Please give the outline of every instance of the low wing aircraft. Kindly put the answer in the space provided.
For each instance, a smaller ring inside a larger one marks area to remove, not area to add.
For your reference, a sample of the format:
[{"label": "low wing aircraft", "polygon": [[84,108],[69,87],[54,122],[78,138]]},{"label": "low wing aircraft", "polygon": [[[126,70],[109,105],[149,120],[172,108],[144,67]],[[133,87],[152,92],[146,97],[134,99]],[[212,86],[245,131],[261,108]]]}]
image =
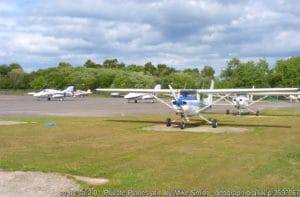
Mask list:
[{"label": "low wing aircraft", "polygon": [[46,98],[49,102],[52,99],[57,99],[64,100],[64,97],[72,97],[73,95],[74,86],[69,86],[68,88],[64,90],[46,89],[43,90],[39,92],[29,92],[28,94],[38,98],[39,99]]},{"label": "low wing aircraft", "polygon": [[85,97],[93,93],[92,92],[89,88],[87,91],[80,90],[76,90],[73,94],[74,97]]},{"label": "low wing aircraft", "polygon": [[[202,116],[200,112],[203,112],[212,106],[230,95],[243,94],[263,93],[264,94],[275,92],[295,92],[300,91],[300,88],[256,88],[246,89],[248,88],[240,89],[213,89],[213,81],[210,89],[199,89],[189,90],[173,89],[169,84],[169,89],[158,89],[160,90],[147,89],[96,89],[97,91],[102,92],[125,92],[148,93],[153,93],[151,92],[159,93],[163,93],[172,94],[173,98],[172,102],[170,104],[155,96],[157,100],[174,110],[176,114],[180,116],[180,121],[179,125],[181,129],[185,129],[185,122],[189,121],[189,117],[198,115],[201,119],[212,125],[213,128],[217,128],[218,124],[216,118],[211,121]],[[173,121],[168,117],[166,120],[166,126],[170,127]],[[202,101],[200,99],[200,94],[208,95],[208,98]],[[213,100],[213,95],[224,95],[214,101]]]},{"label": "low wing aircraft", "polygon": [[[137,104],[138,100],[151,100],[153,103],[156,98],[155,93],[149,94],[151,93],[139,93],[131,92],[123,96],[126,100],[127,98],[129,103],[132,99],[133,100],[135,104],[136,102]],[[161,85],[159,84],[158,84],[154,87],[154,91],[157,90],[161,89]]]}]

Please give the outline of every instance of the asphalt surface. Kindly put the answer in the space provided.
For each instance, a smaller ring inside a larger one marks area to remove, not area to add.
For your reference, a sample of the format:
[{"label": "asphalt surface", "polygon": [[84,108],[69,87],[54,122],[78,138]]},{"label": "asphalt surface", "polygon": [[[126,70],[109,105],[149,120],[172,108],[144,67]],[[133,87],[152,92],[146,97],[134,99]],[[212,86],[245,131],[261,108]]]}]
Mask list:
[{"label": "asphalt surface", "polygon": [[[49,101],[45,100],[38,100],[31,96],[22,96],[0,95],[0,117],[34,117],[57,116],[71,116],[82,117],[95,116],[93,117],[102,116],[119,116],[136,115],[159,114],[168,114],[174,112],[170,108],[159,102],[153,103],[150,101],[140,101],[137,103],[128,103],[126,99],[122,98],[113,98],[91,97],[80,98],[68,97],[64,101],[54,100]],[[285,107],[292,107],[300,104],[293,104],[285,102],[273,102],[265,101],[255,104],[252,108],[253,110],[274,109]],[[212,109],[208,109],[206,113],[225,113],[226,109],[230,109],[231,112],[235,110],[232,106],[213,106]],[[172,99],[165,99],[169,103]]]}]

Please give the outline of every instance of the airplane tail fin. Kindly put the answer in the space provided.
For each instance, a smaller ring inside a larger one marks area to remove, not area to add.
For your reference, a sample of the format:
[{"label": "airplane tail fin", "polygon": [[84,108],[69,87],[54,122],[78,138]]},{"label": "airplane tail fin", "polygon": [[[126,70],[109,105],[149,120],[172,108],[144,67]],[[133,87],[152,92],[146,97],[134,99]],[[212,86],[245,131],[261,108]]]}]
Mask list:
[{"label": "airplane tail fin", "polygon": [[73,92],[74,90],[74,86],[70,86],[65,90],[63,91],[65,92]]},{"label": "airplane tail fin", "polygon": [[[161,84],[157,84],[156,86],[155,84],[154,90],[160,90],[161,88]],[[154,96],[157,96],[158,93],[153,93]]]},{"label": "airplane tail fin", "polygon": [[[249,100],[251,104],[253,101],[253,94],[250,94]],[[256,88],[254,87],[256,86],[252,86],[252,89]]]},{"label": "airplane tail fin", "polygon": [[[204,104],[208,106],[212,105],[213,101],[213,94],[210,93],[210,95],[209,93],[207,98],[203,100]],[[214,80],[211,80],[210,90],[214,89]]]}]

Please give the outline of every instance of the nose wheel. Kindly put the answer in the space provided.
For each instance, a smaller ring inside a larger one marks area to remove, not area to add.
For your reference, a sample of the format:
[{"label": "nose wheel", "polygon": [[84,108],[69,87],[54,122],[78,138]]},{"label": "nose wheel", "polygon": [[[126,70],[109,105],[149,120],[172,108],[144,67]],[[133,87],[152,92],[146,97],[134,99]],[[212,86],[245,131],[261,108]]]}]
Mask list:
[{"label": "nose wheel", "polygon": [[179,125],[180,127],[180,129],[184,129],[185,127],[185,122],[183,121],[181,121]]},{"label": "nose wheel", "polygon": [[217,120],[215,119],[213,119],[212,122],[212,128],[217,128],[218,124]]}]

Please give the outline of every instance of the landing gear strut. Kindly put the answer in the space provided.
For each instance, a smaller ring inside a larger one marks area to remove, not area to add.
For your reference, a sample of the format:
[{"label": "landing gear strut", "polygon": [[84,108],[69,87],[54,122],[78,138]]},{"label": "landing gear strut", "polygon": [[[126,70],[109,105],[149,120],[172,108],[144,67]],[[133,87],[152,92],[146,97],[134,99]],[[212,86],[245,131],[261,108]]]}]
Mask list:
[{"label": "landing gear strut", "polygon": [[172,119],[168,118],[166,120],[166,126],[169,127],[171,126],[171,120]]}]

